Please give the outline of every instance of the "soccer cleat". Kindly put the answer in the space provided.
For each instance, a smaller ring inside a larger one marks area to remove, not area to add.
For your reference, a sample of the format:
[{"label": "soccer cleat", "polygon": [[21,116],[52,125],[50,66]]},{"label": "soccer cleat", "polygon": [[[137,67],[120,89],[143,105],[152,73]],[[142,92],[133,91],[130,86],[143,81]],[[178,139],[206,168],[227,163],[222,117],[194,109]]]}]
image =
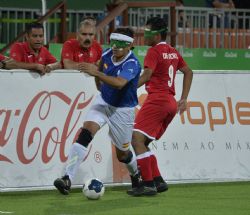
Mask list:
[{"label": "soccer cleat", "polygon": [[153,196],[157,194],[157,190],[155,186],[152,187],[148,186],[144,186],[146,185],[139,187],[138,188],[134,188],[133,191],[132,196],[138,197],[141,196]]},{"label": "soccer cleat", "polygon": [[162,177],[163,176],[157,176],[159,177],[154,177],[154,183],[157,189],[158,194],[159,193],[164,192],[168,190],[168,186],[167,184]]},{"label": "soccer cleat", "polygon": [[68,195],[70,190],[71,184],[71,182],[68,175],[63,176],[62,178],[58,178],[54,181],[54,185],[58,190],[61,194],[66,195]]},{"label": "soccer cleat", "polygon": [[158,193],[164,192],[168,190],[168,186],[166,182],[164,181],[162,182],[155,182],[155,185]]},{"label": "soccer cleat", "polygon": [[131,179],[132,189],[127,190],[127,194],[129,195],[133,195],[134,189],[136,189],[142,186],[142,179],[139,171],[136,175],[132,176],[130,174]]}]

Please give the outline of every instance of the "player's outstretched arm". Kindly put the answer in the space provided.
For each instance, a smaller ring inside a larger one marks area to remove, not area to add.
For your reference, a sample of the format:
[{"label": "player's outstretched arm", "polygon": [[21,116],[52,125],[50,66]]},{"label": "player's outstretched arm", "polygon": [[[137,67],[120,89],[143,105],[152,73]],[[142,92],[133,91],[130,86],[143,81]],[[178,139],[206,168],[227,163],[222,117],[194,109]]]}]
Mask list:
[{"label": "player's outstretched arm", "polygon": [[187,106],[187,99],[191,86],[193,77],[193,73],[191,69],[187,66],[184,67],[180,69],[179,70],[184,74],[183,83],[181,98],[178,102],[178,112],[181,114],[186,110]]},{"label": "player's outstretched arm", "polygon": [[140,77],[138,84],[138,88],[145,84],[146,82],[150,80],[151,76],[152,76],[153,70],[152,70],[149,68],[144,68],[144,72],[143,73]]},{"label": "player's outstretched arm", "polygon": [[[102,82],[101,81],[98,77],[95,77],[95,83],[98,91],[100,91]],[[98,66],[98,70],[102,72],[103,69],[102,68],[103,64],[101,59],[100,61],[95,64]]]},{"label": "player's outstretched arm", "polygon": [[82,64],[82,68],[81,72],[87,73],[89,75],[93,76],[97,78],[101,81],[107,84],[108,84],[113,87],[118,89],[122,89],[128,82],[129,81],[123,78],[118,76],[118,77],[109,76],[105,74],[102,72],[98,71],[98,67],[96,65],[88,63],[80,63]]}]

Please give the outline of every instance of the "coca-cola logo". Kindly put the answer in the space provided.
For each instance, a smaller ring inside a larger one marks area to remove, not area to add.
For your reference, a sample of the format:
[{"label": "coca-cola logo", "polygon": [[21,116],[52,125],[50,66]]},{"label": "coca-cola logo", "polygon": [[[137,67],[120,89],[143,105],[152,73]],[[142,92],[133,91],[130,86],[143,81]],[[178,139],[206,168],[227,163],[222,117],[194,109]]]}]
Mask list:
[{"label": "coca-cola logo", "polygon": [[[41,153],[41,158],[43,163],[48,163],[53,157],[57,148],[59,148],[59,156],[61,161],[64,162],[68,159],[65,153],[65,145],[70,139],[72,144],[77,137],[79,130],[78,128],[83,110],[88,106],[94,96],[87,99],[85,97],[85,92],[81,92],[73,99],[61,92],[57,91],[50,92],[46,91],[42,91],[35,95],[28,105],[25,110],[9,110],[11,109],[0,110],[0,127],[0,148],[4,149],[14,143],[16,147],[16,155],[21,163],[25,164],[29,164],[37,157],[38,153]],[[14,163],[11,159],[9,155],[3,152],[7,150],[1,150],[0,157],[0,162],[5,162]],[[65,123],[59,128],[53,120],[59,117]],[[57,107],[61,107],[67,110],[66,114],[61,114]],[[47,129],[42,129],[45,125]],[[53,105],[56,101],[57,105]]]}]

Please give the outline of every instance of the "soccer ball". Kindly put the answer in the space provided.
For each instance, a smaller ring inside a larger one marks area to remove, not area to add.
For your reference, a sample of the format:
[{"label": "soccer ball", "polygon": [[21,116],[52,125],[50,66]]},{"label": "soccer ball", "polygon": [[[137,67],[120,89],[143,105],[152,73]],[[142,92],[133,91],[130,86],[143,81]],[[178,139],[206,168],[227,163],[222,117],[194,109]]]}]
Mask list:
[{"label": "soccer ball", "polygon": [[88,180],[84,183],[82,191],[83,191],[84,197],[85,195],[88,199],[95,200],[99,199],[104,194],[105,190],[105,188],[102,182],[98,179],[91,179],[89,180]]}]

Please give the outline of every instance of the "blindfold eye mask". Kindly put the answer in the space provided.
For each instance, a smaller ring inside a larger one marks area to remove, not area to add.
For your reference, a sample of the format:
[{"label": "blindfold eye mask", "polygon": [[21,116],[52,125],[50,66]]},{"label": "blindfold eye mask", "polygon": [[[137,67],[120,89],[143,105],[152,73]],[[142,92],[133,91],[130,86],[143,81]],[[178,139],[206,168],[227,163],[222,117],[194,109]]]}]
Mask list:
[{"label": "blindfold eye mask", "polygon": [[123,41],[115,40],[111,39],[110,42],[110,46],[113,47],[115,46],[117,48],[123,48],[127,47],[132,43],[126,42],[128,41]]},{"label": "blindfold eye mask", "polygon": [[153,30],[145,28],[144,31],[144,37],[146,38],[150,38],[156,35],[162,33],[160,32],[165,32],[168,30],[164,28],[164,29],[157,30]]},{"label": "blindfold eye mask", "polygon": [[122,48],[128,47],[132,42],[133,44],[134,39],[131,37],[123,34],[117,33],[112,33],[110,36],[110,43],[111,47]]}]

